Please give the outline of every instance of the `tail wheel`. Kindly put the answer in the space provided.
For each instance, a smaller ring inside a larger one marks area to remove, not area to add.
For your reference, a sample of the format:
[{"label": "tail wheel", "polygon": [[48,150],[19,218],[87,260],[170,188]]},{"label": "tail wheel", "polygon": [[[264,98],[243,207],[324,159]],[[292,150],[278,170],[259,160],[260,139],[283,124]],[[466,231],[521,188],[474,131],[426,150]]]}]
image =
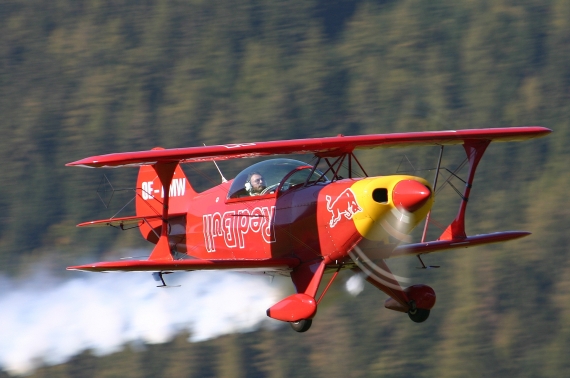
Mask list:
[{"label": "tail wheel", "polygon": [[408,311],[408,314],[411,320],[417,323],[419,323],[423,322],[428,319],[430,312],[430,310],[416,308],[416,309]]},{"label": "tail wheel", "polygon": [[297,332],[306,332],[311,327],[312,323],[312,319],[304,319],[294,322],[290,322],[291,327]]}]

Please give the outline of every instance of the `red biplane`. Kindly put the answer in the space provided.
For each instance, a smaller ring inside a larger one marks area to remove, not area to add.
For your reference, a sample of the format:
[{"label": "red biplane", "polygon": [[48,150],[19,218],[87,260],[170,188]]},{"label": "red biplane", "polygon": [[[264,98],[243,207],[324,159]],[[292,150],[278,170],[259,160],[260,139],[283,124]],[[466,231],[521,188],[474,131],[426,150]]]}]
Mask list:
[{"label": "red biplane", "polygon": [[[367,281],[388,295],[385,307],[408,314],[415,323],[427,320],[436,298],[433,288],[420,284],[403,288],[387,266],[385,259],[416,254],[425,269],[420,255],[456,248],[464,248],[526,237],[530,232],[510,231],[468,236],[465,231],[466,208],[477,166],[490,142],[521,141],[546,135],[552,131],[542,127],[513,127],[505,128],[347,136],[168,149],[157,148],[147,151],[117,153],[86,158],[66,165],[98,168],[128,166],[140,166],[136,189],[136,216],[114,218],[83,223],[78,226],[138,226],[144,238],[156,245],[147,259],[101,262],[71,267],[67,269],[99,272],[118,271],[149,271],[165,286],[163,275],[177,271],[211,270],[224,269],[291,276],[296,292],[266,310],[269,317],[290,323],[295,331],[302,332],[308,330],[317,311],[317,306],[341,269],[349,269],[365,273]],[[462,145],[465,151],[468,171],[457,215],[437,240],[426,241],[426,232],[440,169],[443,150],[446,145]],[[369,177],[354,154],[355,150],[426,145],[441,147],[433,184],[420,177],[397,175]],[[313,164],[282,158],[270,159],[250,166],[231,180],[199,193],[194,190],[179,164],[288,154],[311,154],[316,157]],[[426,219],[421,241],[413,243],[409,232]],[[334,273],[318,298],[317,293],[324,274]],[[355,177],[355,169],[364,172],[364,177]],[[347,178],[340,177],[341,166],[345,168]]]}]

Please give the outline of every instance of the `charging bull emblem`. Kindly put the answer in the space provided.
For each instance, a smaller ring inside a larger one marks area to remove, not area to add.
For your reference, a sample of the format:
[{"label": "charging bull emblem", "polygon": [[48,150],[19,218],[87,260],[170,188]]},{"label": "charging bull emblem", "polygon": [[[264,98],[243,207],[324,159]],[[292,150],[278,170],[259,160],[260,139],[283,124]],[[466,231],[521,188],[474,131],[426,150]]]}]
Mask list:
[{"label": "charging bull emblem", "polygon": [[345,216],[347,220],[352,219],[355,213],[362,211],[362,208],[358,205],[355,194],[350,188],[346,188],[333,202],[331,196],[326,195],[327,206],[327,210],[332,213],[332,217],[329,223],[331,228],[335,227],[337,223],[341,220],[341,216]]}]

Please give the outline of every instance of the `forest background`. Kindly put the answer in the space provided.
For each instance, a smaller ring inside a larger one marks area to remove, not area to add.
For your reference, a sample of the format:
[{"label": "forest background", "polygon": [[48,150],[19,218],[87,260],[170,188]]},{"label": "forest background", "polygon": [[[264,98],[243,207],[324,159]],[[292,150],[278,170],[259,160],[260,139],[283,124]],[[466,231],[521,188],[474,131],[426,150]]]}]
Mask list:
[{"label": "forest background", "polygon": [[[185,333],[168,342],[97,357],[85,350],[65,364],[38,367],[32,377],[270,376],[417,376],[460,377],[467,376],[563,377],[570,370],[570,269],[568,188],[570,184],[570,2],[563,0],[433,0],[371,1],[357,0],[133,1],[71,0],[67,1],[9,0],[0,3],[0,159],[3,163],[0,203],[0,271],[11,280],[25,279],[40,261],[61,276],[69,274],[62,269],[88,258],[99,259],[124,248],[151,248],[135,233],[76,229],[76,223],[109,216],[95,193],[102,172],[64,167],[65,163],[91,155],[133,150],[325,136],[541,124],[554,130],[549,137],[524,143],[492,144],[480,166],[468,212],[468,233],[529,229],[534,234],[523,241],[427,256],[428,262],[443,268],[418,272],[415,258],[400,264],[398,273],[434,287],[439,300],[427,322],[419,325],[382,307],[386,295],[369,286],[355,298],[336,288],[336,299],[320,310],[310,332],[296,335],[289,327],[226,335],[206,342],[188,343]],[[402,151],[380,150],[361,155],[371,174],[394,174],[404,154],[417,167],[434,167],[437,154],[426,149]],[[133,187],[137,170],[104,171],[116,187]],[[459,200],[450,189],[435,205],[455,209]],[[222,167],[230,177],[251,161],[230,163]],[[220,182],[215,172],[205,168],[213,184]],[[431,228],[430,235],[437,238],[437,229]]]}]

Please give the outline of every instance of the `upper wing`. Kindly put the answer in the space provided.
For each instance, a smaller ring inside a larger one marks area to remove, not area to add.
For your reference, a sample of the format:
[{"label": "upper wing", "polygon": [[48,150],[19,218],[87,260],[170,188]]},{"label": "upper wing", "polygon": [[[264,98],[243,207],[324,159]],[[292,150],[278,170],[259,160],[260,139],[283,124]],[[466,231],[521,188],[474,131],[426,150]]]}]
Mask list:
[{"label": "upper wing", "polygon": [[309,153],[324,157],[338,156],[356,149],[364,149],[429,145],[443,145],[462,144],[467,140],[489,140],[502,142],[513,141],[520,141],[540,137],[550,133],[550,129],[537,126],[521,127],[476,129],[422,132],[344,136],[261,142],[168,149],[159,149],[144,151],[117,153],[90,157],[67,164],[67,166],[104,167],[116,167],[121,166],[176,162],[194,162],[286,154],[302,154]]}]

